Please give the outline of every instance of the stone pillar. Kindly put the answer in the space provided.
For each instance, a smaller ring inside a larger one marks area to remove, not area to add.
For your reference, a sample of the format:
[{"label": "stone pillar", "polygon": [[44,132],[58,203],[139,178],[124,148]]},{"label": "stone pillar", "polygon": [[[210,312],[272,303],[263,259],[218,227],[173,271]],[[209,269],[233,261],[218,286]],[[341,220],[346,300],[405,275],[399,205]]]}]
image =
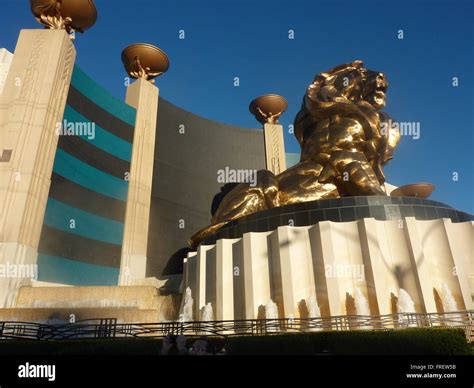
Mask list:
[{"label": "stone pillar", "polygon": [[[0,264],[7,265],[11,264],[25,270],[37,264],[37,252],[50,185],[50,180],[58,141],[57,126],[62,120],[76,54],[75,49],[67,33],[63,30],[21,30],[0,101],[0,137],[1,141],[0,180]],[[14,302],[16,291],[21,282],[21,275],[14,278],[8,277],[0,279],[0,307],[10,307]]]},{"label": "stone pillar", "polygon": [[234,287],[233,280],[234,276],[233,261],[233,245],[238,239],[219,239],[216,244],[216,257],[215,264],[216,282],[215,286],[216,298],[216,303],[214,309],[216,320],[230,320],[234,319]]},{"label": "stone pillar", "polygon": [[285,145],[284,147],[283,127],[279,124],[273,124],[265,123],[264,126],[265,159],[266,161],[266,169],[272,172],[276,175],[286,170]]},{"label": "stone pillar", "polygon": [[194,321],[201,321],[201,311],[206,304],[206,293],[210,292],[206,288],[207,283],[206,281],[207,269],[208,265],[211,265],[208,260],[208,252],[215,247],[211,245],[205,246],[202,245],[198,247],[196,262],[196,270],[195,275],[196,279],[195,281],[196,287],[194,299]]},{"label": "stone pillar", "polygon": [[271,284],[269,262],[269,256],[267,242],[267,238],[270,232],[255,233],[252,232],[243,234],[243,274],[244,278],[243,285],[244,285],[245,315],[246,319],[265,318],[266,311],[265,308],[267,304],[272,297],[271,292]]},{"label": "stone pillar", "polygon": [[153,165],[157,114],[159,90],[155,85],[143,79],[139,79],[127,87],[126,103],[137,109],[136,115],[132,154],[123,238],[119,284],[124,285],[135,284],[146,276],[148,229],[151,198]]},{"label": "stone pillar", "polygon": [[13,57],[13,54],[11,53],[7,50],[1,47],[0,52],[0,97],[2,94],[5,83]]}]

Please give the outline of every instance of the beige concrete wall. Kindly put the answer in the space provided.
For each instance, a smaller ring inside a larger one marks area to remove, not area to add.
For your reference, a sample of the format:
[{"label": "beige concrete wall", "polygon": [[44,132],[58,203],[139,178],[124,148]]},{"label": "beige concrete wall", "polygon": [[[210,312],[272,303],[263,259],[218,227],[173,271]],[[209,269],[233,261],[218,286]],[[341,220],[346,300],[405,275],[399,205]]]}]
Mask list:
[{"label": "beige concrete wall", "polygon": [[155,85],[143,79],[138,79],[127,88],[126,103],[137,109],[134,134],[126,209],[119,281],[119,285],[126,285],[133,284],[134,279],[146,278],[147,247],[152,185],[154,152],[159,90]]},{"label": "beige concrete wall", "polygon": [[[67,33],[63,30],[21,30],[0,101],[0,133],[2,158],[0,164],[0,263],[36,265],[37,251],[50,185],[50,180],[58,139],[57,126],[62,120],[76,54],[75,49]],[[14,302],[16,291],[23,279],[9,278],[0,280],[0,306],[11,306]],[[2,157],[6,151],[12,151],[9,158]]]},{"label": "beige concrete wall", "polygon": [[[188,254],[186,269],[186,281],[197,290],[209,289],[211,283],[215,281],[214,295],[228,295],[226,301],[231,301],[229,289],[233,291],[233,304],[230,308],[222,296],[214,307],[214,316],[232,320],[232,311],[235,319],[264,317],[264,308],[270,299],[277,303],[280,317],[301,317],[304,304],[311,295],[315,294],[322,316],[350,315],[360,313],[356,309],[357,294],[367,300],[370,314],[375,315],[396,313],[400,289],[405,289],[414,303],[416,312],[443,312],[436,300],[436,294],[445,283],[453,295],[459,309],[472,309],[471,292],[469,286],[470,266],[473,260],[472,251],[473,222],[455,223],[448,219],[423,221],[408,217],[405,221],[380,221],[373,219],[337,223],[326,221],[307,227],[297,227],[283,226],[272,232],[246,233],[242,238],[230,240],[219,240],[216,245],[200,246],[197,254]],[[206,264],[199,261],[200,251],[213,252],[215,247],[215,255],[206,255]],[[243,266],[243,277],[232,276],[236,266]],[[198,270],[205,267],[215,267],[219,270],[208,272]],[[207,296],[202,298],[201,308],[204,302],[216,297]],[[213,277],[203,276],[209,272]]]}]

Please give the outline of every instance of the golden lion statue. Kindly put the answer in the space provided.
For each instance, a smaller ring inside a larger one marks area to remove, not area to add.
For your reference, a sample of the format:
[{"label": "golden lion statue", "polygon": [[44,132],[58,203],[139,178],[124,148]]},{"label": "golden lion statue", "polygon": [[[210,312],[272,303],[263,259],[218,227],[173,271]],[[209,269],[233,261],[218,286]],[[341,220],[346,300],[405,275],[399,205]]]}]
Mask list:
[{"label": "golden lion statue", "polygon": [[383,186],[385,178],[381,167],[393,157],[393,152],[399,140],[399,132],[386,126],[390,116],[378,111],[385,106],[385,94],[388,84],[383,73],[369,70],[363,67],[363,61],[355,61],[348,64],[344,64],[318,75],[307,89],[301,108],[294,121],[295,135],[301,147],[301,158],[299,163],[276,176],[270,171],[262,170],[257,173],[257,186],[251,186],[247,183],[240,183],[224,196],[213,215],[212,224],[196,233],[190,240],[190,245],[194,248],[204,239],[218,230],[227,223],[233,220],[258,211],[285,205],[322,199],[361,195],[386,195]]}]

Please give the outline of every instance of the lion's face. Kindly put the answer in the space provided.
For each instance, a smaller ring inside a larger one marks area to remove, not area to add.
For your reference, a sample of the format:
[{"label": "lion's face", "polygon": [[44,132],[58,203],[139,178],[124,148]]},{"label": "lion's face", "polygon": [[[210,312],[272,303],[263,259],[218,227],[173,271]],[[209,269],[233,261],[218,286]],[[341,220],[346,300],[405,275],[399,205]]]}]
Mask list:
[{"label": "lion's face", "polygon": [[360,99],[366,101],[371,104],[375,109],[379,110],[385,106],[386,98],[386,93],[388,86],[388,84],[383,73],[378,72],[370,70],[366,70],[366,74],[362,78],[360,82],[362,86],[361,89],[361,94]]},{"label": "lion's face", "polygon": [[325,73],[318,75],[308,90],[308,97],[324,102],[353,102],[355,103],[363,101],[368,102],[374,109],[379,110],[385,106],[385,94],[388,87],[388,84],[383,73],[366,69],[361,61],[355,61],[349,64],[339,66]]}]

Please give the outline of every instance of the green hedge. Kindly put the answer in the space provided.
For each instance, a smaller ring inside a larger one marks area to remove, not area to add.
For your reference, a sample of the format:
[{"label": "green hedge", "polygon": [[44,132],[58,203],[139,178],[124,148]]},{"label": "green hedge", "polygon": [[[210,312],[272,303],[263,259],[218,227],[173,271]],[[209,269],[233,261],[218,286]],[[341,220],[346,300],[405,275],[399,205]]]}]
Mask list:
[{"label": "green hedge", "polygon": [[226,347],[227,354],[237,355],[242,354],[263,355],[316,354],[351,355],[459,355],[471,354],[471,349],[467,342],[462,329],[436,329],[414,328],[413,329],[386,331],[364,331],[326,332],[250,337],[236,337],[228,340]]},{"label": "green hedge", "polygon": [[[298,355],[322,354],[343,355],[459,355],[472,354],[471,346],[467,342],[462,329],[441,329],[414,328],[405,330],[389,331],[371,331],[321,332],[298,334],[279,334],[264,336],[250,336],[219,338],[208,338],[215,350],[219,350],[225,347],[226,354],[233,355]],[[0,341],[0,355],[159,355],[161,348],[161,339],[103,339],[52,341]],[[187,348],[191,347],[196,338],[188,337]]]}]

